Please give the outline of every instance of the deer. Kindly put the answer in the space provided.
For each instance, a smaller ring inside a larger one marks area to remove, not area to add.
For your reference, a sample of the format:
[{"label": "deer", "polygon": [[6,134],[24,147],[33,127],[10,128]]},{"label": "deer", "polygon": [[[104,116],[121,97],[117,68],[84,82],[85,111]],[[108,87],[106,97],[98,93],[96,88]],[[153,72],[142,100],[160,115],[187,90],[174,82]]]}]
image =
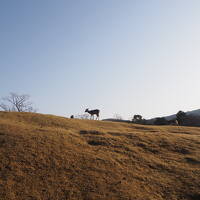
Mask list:
[{"label": "deer", "polygon": [[100,110],[97,109],[93,110],[89,110],[88,108],[84,111],[90,114],[90,119],[94,119],[94,115],[96,115],[96,121],[98,119],[99,121],[99,116]]}]

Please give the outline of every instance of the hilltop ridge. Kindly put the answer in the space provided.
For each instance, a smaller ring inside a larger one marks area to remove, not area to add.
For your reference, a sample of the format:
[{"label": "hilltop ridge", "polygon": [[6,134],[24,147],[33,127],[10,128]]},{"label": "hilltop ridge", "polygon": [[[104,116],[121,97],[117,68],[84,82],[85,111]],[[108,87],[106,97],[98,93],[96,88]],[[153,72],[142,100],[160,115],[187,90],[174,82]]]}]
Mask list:
[{"label": "hilltop ridge", "polygon": [[181,200],[179,199],[195,200],[200,199],[200,128],[165,126],[146,126],[127,123],[101,122],[103,121],[70,119],[55,116],[32,113],[22,113],[0,112],[0,200],[58,200],[62,199],[79,200],[113,200],[111,199],[132,200]]}]

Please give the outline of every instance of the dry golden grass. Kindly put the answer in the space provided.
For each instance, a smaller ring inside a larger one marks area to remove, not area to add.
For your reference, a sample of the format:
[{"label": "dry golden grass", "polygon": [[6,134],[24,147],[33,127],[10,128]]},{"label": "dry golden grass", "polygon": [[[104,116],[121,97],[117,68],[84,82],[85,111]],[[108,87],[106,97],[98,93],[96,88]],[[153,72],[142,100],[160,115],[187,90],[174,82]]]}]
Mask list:
[{"label": "dry golden grass", "polygon": [[25,113],[12,113],[0,112],[0,200],[115,200],[181,200],[185,199],[192,200],[200,200],[200,128],[181,127],[169,126],[145,126],[132,124],[70,119],[48,115]]}]

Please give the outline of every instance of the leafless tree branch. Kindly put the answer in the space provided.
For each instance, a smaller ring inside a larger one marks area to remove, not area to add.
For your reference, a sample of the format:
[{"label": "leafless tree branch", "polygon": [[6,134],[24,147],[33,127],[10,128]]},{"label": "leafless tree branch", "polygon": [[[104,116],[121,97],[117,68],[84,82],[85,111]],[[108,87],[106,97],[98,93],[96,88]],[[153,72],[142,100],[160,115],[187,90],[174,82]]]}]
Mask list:
[{"label": "leafless tree branch", "polygon": [[0,103],[0,108],[5,111],[9,111],[26,112],[36,112],[36,109],[33,108],[33,104],[30,100],[29,102],[30,96],[26,94],[24,94],[20,95],[15,93],[10,93],[10,95],[2,98],[2,103]]}]

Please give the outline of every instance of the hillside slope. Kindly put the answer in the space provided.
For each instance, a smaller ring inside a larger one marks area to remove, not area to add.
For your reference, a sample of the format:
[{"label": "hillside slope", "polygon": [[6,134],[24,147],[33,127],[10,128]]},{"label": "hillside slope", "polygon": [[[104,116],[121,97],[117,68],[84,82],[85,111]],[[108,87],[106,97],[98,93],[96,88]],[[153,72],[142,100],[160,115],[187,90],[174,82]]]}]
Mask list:
[{"label": "hillside slope", "polygon": [[48,115],[25,113],[12,113],[0,112],[0,200],[7,200],[95,200],[162,200],[166,199],[175,200],[179,200],[183,199],[194,200],[200,199],[200,128],[164,126],[160,127],[136,125],[125,123],[117,123],[85,120],[69,119]]}]

